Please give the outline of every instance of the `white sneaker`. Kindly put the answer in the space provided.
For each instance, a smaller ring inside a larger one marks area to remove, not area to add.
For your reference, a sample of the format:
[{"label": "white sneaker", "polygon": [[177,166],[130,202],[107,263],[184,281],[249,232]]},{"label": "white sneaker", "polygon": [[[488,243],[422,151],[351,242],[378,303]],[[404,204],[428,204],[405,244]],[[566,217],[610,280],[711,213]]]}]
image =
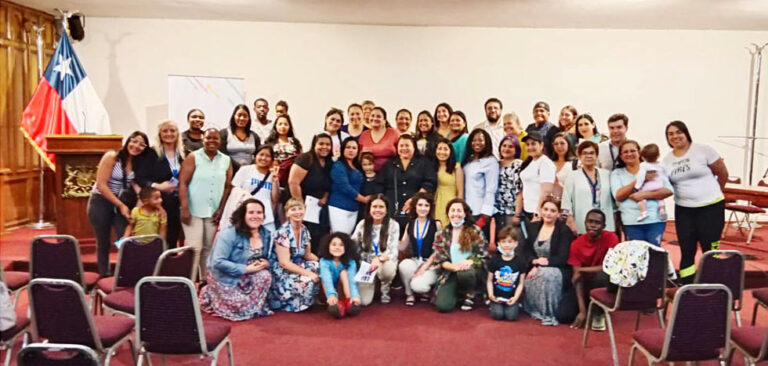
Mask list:
[{"label": "white sneaker", "polygon": [[391,302],[391,298],[388,292],[386,293],[382,293],[381,295],[380,302],[383,304],[387,304]]},{"label": "white sneaker", "polygon": [[638,222],[642,221],[649,217],[647,211],[643,211],[637,219]]}]

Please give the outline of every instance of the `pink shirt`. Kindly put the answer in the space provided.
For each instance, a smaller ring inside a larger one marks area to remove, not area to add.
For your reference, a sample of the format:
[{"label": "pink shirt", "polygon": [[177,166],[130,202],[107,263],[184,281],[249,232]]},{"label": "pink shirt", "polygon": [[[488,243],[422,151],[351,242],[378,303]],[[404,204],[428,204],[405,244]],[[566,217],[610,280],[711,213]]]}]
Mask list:
[{"label": "pink shirt", "polygon": [[371,135],[371,130],[364,131],[360,136],[358,140],[361,147],[361,151],[370,151],[374,157],[375,171],[378,172],[386,162],[389,159],[396,154],[396,146],[395,146],[400,135],[396,129],[388,127],[382,139],[378,142],[374,142]]}]

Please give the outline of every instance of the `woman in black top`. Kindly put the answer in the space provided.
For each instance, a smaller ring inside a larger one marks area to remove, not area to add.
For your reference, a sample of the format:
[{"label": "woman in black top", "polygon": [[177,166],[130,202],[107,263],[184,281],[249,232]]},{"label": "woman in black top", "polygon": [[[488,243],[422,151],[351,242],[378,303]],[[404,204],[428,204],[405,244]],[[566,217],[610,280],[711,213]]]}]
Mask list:
[{"label": "woman in black top", "polygon": [[296,158],[295,163],[291,168],[288,180],[289,189],[292,197],[302,200],[307,204],[306,199],[308,195],[317,199],[317,205],[322,206],[318,222],[307,221],[306,215],[304,223],[310,233],[312,251],[316,254],[321,237],[329,232],[330,227],[327,208],[326,204],[329,196],[331,182],[330,173],[332,166],[331,152],[332,146],[331,136],[324,132],[314,135],[309,151],[300,155]]},{"label": "woman in black top", "polygon": [[389,201],[393,203],[390,207],[390,215],[397,220],[400,225],[402,235],[409,218],[408,214],[411,207],[412,196],[418,192],[425,192],[434,193],[437,185],[437,178],[434,166],[429,160],[416,154],[416,141],[411,135],[401,135],[397,143],[397,155],[387,161],[378,173],[376,178],[377,184]]},{"label": "woman in black top", "polygon": [[422,301],[429,301],[428,295],[437,279],[438,274],[436,269],[432,268],[434,260],[433,253],[433,244],[435,233],[441,229],[441,224],[434,219],[434,202],[430,193],[418,192],[412,198],[410,212],[411,219],[408,223],[405,230],[406,235],[402,239],[400,247],[404,249],[405,257],[399,264],[399,273],[404,286],[406,297],[405,306],[413,306],[415,302],[414,292],[420,294]]},{"label": "woman in black top", "polygon": [[180,203],[178,193],[179,173],[183,159],[182,145],[178,128],[175,122],[168,120],[163,120],[158,126],[157,144],[151,149],[147,149],[147,153],[141,158],[136,160],[135,166],[136,182],[142,187],[151,187],[160,191],[162,196],[162,206],[167,214],[166,242],[169,248],[175,248],[179,239],[181,231],[180,210]]}]

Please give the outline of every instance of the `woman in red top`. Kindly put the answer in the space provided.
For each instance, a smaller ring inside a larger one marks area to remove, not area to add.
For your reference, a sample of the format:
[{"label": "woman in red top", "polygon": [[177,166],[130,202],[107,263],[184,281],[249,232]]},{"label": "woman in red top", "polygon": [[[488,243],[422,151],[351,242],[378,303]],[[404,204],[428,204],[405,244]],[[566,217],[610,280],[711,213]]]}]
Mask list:
[{"label": "woman in red top", "polygon": [[396,129],[387,126],[386,111],[382,108],[377,106],[373,108],[369,117],[370,129],[365,131],[360,135],[359,140],[361,147],[361,151],[370,151],[374,156],[375,171],[379,172],[385,162],[396,154],[396,149],[395,145],[400,135]]}]

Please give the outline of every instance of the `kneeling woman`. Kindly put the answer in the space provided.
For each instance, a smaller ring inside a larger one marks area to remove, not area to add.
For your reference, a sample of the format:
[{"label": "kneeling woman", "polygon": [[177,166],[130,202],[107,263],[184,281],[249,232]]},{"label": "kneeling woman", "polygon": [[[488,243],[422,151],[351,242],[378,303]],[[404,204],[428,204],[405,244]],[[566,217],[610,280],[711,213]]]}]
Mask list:
[{"label": "kneeling woman", "polygon": [[488,253],[488,243],[479,228],[473,224],[471,209],[466,202],[458,198],[449,201],[446,210],[450,225],[436,234],[434,242],[435,263],[442,269],[436,292],[436,306],[440,312],[448,312],[453,310],[458,302],[461,301],[461,310],[466,311],[472,310],[474,303],[475,294],[484,280],[484,263]]},{"label": "kneeling woman", "polygon": [[558,220],[560,213],[560,201],[552,196],[545,198],[539,210],[542,220],[530,224],[527,228],[527,237],[522,244],[521,254],[528,261],[530,268],[525,283],[524,309],[534,318],[541,320],[542,325],[555,326],[559,324],[558,317],[558,311],[566,285],[570,286],[571,268],[567,263],[570,250],[570,245],[574,238],[572,230],[562,221]]},{"label": "kneeling woman", "polygon": [[319,287],[318,264],[318,258],[311,251],[309,230],[302,223],[305,211],[304,203],[300,199],[292,198],[285,203],[284,210],[288,219],[273,235],[274,255],[271,259],[271,267],[274,279],[270,293],[270,308],[290,312],[299,312],[307,309],[312,305],[313,299]]},{"label": "kneeling woman", "polygon": [[256,199],[248,198],[234,212],[231,217],[232,226],[225,229],[218,235],[212,255],[208,259],[207,285],[201,289],[199,297],[202,310],[220,317],[235,321],[247,320],[256,317],[271,315],[272,311],[268,307],[267,298],[272,280],[267,257],[271,250],[271,232],[262,226],[264,219],[264,205]]},{"label": "kneeling woman", "polygon": [[[337,232],[325,236],[320,242],[319,255],[320,276],[329,307],[328,311],[336,318],[340,318],[346,315],[355,316],[360,312],[361,300],[357,283],[354,277],[357,272],[356,256],[356,244],[347,233]],[[341,288],[344,298],[340,298],[337,288]]]},{"label": "kneeling woman", "polygon": [[[378,194],[373,196],[369,204],[365,219],[358,223],[352,235],[353,240],[359,245],[362,260],[371,264],[370,271],[378,270],[376,276],[381,284],[381,302],[385,304],[391,302],[390,291],[390,285],[395,276],[397,269],[399,231],[399,224],[388,216],[389,204],[383,195]],[[375,283],[358,283],[362,301],[362,305],[367,306],[372,302],[375,290]]]}]

